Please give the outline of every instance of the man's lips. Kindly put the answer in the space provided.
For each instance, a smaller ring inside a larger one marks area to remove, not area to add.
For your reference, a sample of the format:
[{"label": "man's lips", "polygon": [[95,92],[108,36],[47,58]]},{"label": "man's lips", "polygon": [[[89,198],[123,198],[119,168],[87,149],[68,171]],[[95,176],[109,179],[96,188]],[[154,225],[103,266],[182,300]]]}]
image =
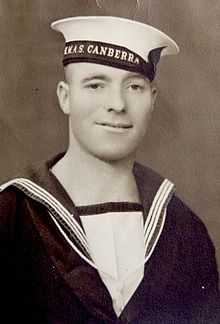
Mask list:
[{"label": "man's lips", "polygon": [[104,121],[102,122],[96,122],[97,125],[111,127],[115,128],[119,128],[128,129],[133,127],[132,124],[120,122],[112,122]]}]

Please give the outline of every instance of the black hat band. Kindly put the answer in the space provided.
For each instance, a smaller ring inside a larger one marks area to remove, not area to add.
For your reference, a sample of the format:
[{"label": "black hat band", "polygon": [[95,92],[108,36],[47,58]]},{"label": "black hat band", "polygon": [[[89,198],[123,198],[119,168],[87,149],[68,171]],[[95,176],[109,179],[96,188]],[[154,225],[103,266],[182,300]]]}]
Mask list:
[{"label": "black hat band", "polygon": [[[140,73],[146,77],[151,81],[154,79],[156,70],[156,65],[158,62],[160,57],[160,53],[163,48],[157,49],[150,52],[148,58],[150,62],[146,62],[142,57],[135,53],[124,47],[102,42],[90,41],[77,41],[67,42],[65,46],[64,51],[63,65],[65,66],[71,63],[84,62],[94,63],[99,64],[110,66],[134,72]],[[153,60],[154,56],[158,58],[155,61]],[[157,50],[156,56],[152,54]],[[158,56],[158,51],[159,49],[159,59]]]}]

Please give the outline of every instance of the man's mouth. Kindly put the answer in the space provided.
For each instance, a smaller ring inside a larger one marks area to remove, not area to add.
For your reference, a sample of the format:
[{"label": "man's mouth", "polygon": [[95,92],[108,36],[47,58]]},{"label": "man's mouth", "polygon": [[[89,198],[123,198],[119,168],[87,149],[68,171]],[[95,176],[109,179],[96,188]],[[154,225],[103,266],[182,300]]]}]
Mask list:
[{"label": "man's mouth", "polygon": [[96,122],[97,125],[109,127],[123,129],[128,129],[133,127],[132,124],[127,123],[115,122],[116,123],[108,122]]}]

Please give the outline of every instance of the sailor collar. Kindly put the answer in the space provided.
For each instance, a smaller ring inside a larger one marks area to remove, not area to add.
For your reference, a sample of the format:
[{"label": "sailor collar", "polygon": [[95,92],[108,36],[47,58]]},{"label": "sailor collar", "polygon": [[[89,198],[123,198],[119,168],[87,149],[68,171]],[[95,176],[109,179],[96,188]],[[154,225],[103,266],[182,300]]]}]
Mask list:
[{"label": "sailor collar", "polygon": [[[51,160],[31,168],[25,172],[24,176],[15,178],[5,183],[0,186],[0,192],[11,186],[15,187],[21,191],[27,196],[43,205],[47,208],[49,217],[51,217],[58,230],[74,251],[85,261],[97,270],[96,264],[94,263],[90,254],[88,242],[76,207],[64,188],[50,170],[53,165],[65,154],[61,153]],[[139,193],[141,202],[143,207],[145,245],[145,263],[149,260],[156,246],[162,232],[165,223],[167,206],[174,192],[174,184],[167,179],[165,179],[149,168],[143,166],[135,162],[133,170]]]}]

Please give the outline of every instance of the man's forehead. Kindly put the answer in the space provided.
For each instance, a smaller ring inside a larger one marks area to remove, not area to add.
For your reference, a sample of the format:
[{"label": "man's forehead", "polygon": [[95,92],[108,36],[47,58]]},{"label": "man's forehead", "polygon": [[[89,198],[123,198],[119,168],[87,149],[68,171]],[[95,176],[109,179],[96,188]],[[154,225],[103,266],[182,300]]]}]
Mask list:
[{"label": "man's forehead", "polygon": [[88,81],[94,79],[116,79],[118,78],[123,79],[136,78],[147,79],[141,73],[129,71],[122,69],[110,66],[95,63],[79,62],[81,63],[76,63],[68,64],[65,68],[65,72],[68,79],[75,79],[75,78],[81,81]]}]

